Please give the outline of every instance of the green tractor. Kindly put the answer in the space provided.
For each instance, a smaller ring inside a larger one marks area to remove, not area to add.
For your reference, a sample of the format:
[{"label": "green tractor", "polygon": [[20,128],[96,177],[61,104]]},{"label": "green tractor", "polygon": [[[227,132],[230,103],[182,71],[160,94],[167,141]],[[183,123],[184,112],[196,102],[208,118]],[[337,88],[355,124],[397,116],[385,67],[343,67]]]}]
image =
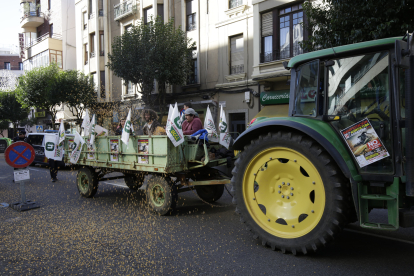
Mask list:
[{"label": "green tractor", "polygon": [[[289,98],[287,116],[272,116],[270,110],[284,109],[279,105],[268,105],[234,143],[234,150],[241,150],[233,172],[232,184],[237,212],[246,226],[264,246],[295,254],[317,251],[334,239],[346,224],[359,221],[360,227],[383,230],[396,230],[400,227],[414,227],[414,142],[414,69],[414,52],[410,51],[411,45],[410,34],[404,37],[390,38],[331,48],[299,55],[284,63],[284,67],[291,71],[290,93],[263,97],[267,103],[275,102]],[[383,208],[388,210],[388,223],[380,223],[370,220],[369,213],[374,208]]]}]

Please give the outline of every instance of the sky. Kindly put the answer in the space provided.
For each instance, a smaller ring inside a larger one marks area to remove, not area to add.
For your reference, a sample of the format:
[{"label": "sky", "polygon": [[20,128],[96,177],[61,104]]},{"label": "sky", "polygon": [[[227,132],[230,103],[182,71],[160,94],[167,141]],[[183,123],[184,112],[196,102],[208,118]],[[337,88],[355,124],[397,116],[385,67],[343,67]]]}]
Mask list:
[{"label": "sky", "polygon": [[11,44],[18,45],[18,33],[21,32],[20,23],[20,18],[21,16],[19,11],[20,5],[20,0],[0,0],[0,45]]}]

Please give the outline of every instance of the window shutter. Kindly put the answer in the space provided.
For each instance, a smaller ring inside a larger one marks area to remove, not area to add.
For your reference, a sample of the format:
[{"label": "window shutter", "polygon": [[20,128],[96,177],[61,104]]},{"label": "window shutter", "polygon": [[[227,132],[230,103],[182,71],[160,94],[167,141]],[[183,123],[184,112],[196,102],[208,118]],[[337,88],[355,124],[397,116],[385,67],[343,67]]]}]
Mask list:
[{"label": "window shutter", "polygon": [[244,63],[244,55],[243,57],[244,51],[244,45],[243,36],[239,36],[231,38],[231,66],[239,65],[243,65]]},{"label": "window shutter", "polygon": [[262,14],[262,37],[270,36],[273,35],[273,17],[272,12],[267,12],[269,13]]}]

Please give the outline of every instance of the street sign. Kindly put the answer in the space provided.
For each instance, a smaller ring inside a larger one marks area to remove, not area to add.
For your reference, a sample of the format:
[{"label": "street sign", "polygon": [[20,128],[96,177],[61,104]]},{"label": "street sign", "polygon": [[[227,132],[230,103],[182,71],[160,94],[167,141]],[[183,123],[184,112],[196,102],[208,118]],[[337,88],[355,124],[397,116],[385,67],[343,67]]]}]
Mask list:
[{"label": "street sign", "polygon": [[43,131],[43,125],[36,125],[36,132],[38,133],[42,133]]},{"label": "street sign", "polygon": [[15,182],[19,182],[24,180],[28,180],[30,179],[30,175],[29,170],[25,169],[20,169],[22,170],[15,170],[14,173],[14,180]]},{"label": "street sign", "polygon": [[33,148],[30,144],[23,142],[16,142],[11,145],[6,149],[5,154],[5,159],[8,165],[9,165],[15,168],[23,168],[29,166],[33,161],[35,157],[35,152]]}]

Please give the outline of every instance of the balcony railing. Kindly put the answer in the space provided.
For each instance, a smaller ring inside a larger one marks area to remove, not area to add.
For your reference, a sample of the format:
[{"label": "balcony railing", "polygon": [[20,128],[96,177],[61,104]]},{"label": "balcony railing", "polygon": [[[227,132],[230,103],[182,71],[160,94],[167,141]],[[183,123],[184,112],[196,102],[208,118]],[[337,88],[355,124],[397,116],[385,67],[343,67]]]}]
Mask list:
[{"label": "balcony railing", "polygon": [[93,19],[95,17],[95,13],[90,13],[88,17],[89,19]]},{"label": "balcony railing", "polygon": [[103,9],[99,9],[99,15],[100,17],[104,16],[104,14]]},{"label": "balcony railing", "polygon": [[100,51],[100,56],[104,56],[104,54],[105,56],[104,51]]},{"label": "balcony railing", "polygon": [[40,17],[44,18],[44,14],[38,10],[37,11],[33,11],[25,12],[23,16],[21,17],[21,21],[22,21],[27,18],[32,17]]},{"label": "balcony railing", "polygon": [[57,34],[53,33],[51,36],[49,33],[45,33],[45,34],[30,42],[26,43],[26,48],[29,48],[39,43],[48,38],[54,38],[52,39],[62,40],[62,36],[61,34]]},{"label": "balcony railing", "polygon": [[95,52],[93,51],[91,52],[90,53],[90,58],[94,58],[95,56]]},{"label": "balcony railing", "polygon": [[290,51],[290,47],[287,47],[281,50],[279,49],[272,51],[261,53],[260,58],[260,62],[262,63],[269,62],[277,60],[287,59],[303,53],[303,49],[297,44],[292,47],[293,52]]},{"label": "balcony railing", "polygon": [[131,0],[127,1],[125,1],[120,3],[116,5],[114,5],[114,20],[118,20],[131,14],[135,13],[136,9],[136,5],[133,5],[133,1]]},{"label": "balcony railing", "polygon": [[244,66],[243,64],[241,65],[237,65],[231,66],[231,75],[235,74],[239,74],[244,73]]}]

